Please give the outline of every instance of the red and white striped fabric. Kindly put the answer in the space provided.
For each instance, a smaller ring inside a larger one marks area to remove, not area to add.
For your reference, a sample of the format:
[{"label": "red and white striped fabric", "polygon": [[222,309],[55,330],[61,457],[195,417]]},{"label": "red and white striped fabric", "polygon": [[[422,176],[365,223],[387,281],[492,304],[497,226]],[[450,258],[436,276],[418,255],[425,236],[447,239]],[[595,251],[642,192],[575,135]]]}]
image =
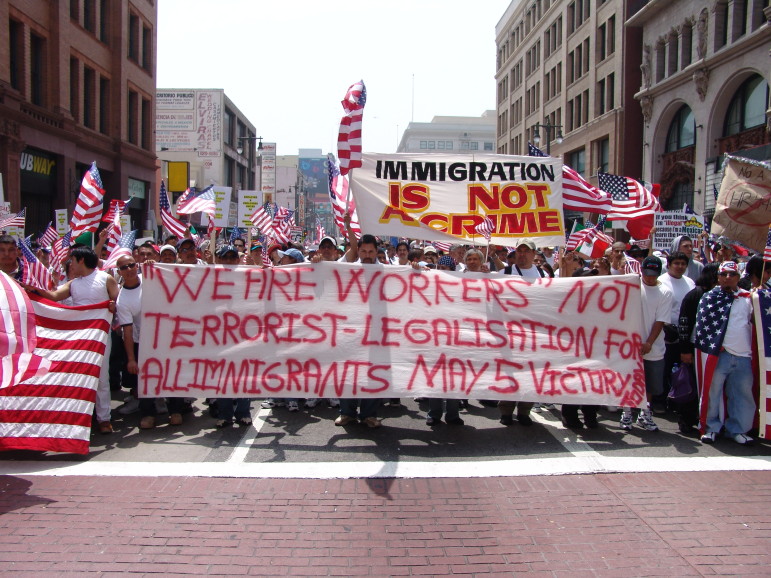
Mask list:
[{"label": "red and white striped fabric", "polygon": [[38,243],[43,247],[47,248],[52,246],[52,245],[59,237],[58,233],[56,229],[52,227],[52,223],[49,224],[44,233],[40,237]]},{"label": "red and white striped fabric", "polygon": [[266,211],[264,205],[259,205],[251,216],[250,219],[253,225],[255,226],[264,234],[272,230],[273,217]]},{"label": "red and white striped fabric", "polygon": [[127,202],[118,199],[114,199],[110,201],[108,209],[102,218],[102,222],[107,222],[109,223],[114,221],[117,213],[119,216],[123,214]]},{"label": "red and white striped fabric", "polygon": [[106,245],[106,247],[108,254],[112,252],[118,244],[123,234],[120,220],[122,212],[121,207],[112,209],[113,219],[111,225],[109,226],[108,239]]},{"label": "red and white striped fabric", "polygon": [[349,180],[347,176],[341,174],[339,164],[328,157],[327,161],[328,179],[329,181],[328,185],[335,223],[343,236],[347,236],[344,218],[346,211],[349,211],[351,215],[351,227],[357,239],[360,239],[362,233],[357,214],[355,200],[351,197],[349,200]]},{"label": "red and white striped fabric", "polygon": [[172,215],[171,208],[168,198],[164,182],[161,181],[159,200],[159,206],[163,225],[171,234],[175,235],[180,239],[184,237],[187,230],[187,225],[183,223]]},{"label": "red and white striped fabric", "polygon": [[[34,351],[17,354],[30,356],[24,372],[8,370],[4,354],[0,377],[6,386],[0,389],[0,450],[19,449],[87,454],[89,450],[90,427],[100,369],[104,359],[105,344],[108,338],[110,313],[106,302],[96,305],[77,307],[63,307],[34,295],[18,295],[8,283],[14,283],[4,274],[0,274],[2,288],[6,296],[13,296],[17,310],[2,309],[3,323],[16,323],[25,348],[35,347]],[[30,335],[30,314],[34,310],[35,333]],[[0,341],[0,347],[6,347],[10,343]],[[0,348],[0,355],[7,350]]]},{"label": "red and white striped fabric", "polygon": [[340,164],[340,173],[345,176],[351,169],[362,166],[362,124],[363,112],[366,101],[366,89],[362,80],[349,87],[345,97],[342,102],[345,113],[341,120],[338,138],[338,156]]},{"label": "red and white striped fabric", "polygon": [[93,232],[96,231],[101,220],[103,205],[103,199],[105,191],[102,187],[102,183],[100,175],[94,161],[90,168],[86,172],[82,180],[80,191],[73,213],[70,226],[73,232],[73,236],[77,237],[84,232],[89,231]]},{"label": "red and white striped fabric", "polygon": [[23,208],[20,212],[14,215],[10,215],[4,219],[0,220],[0,230],[4,230],[13,227],[19,227],[23,229],[25,228],[26,218],[26,208]]},{"label": "red and white striped fabric", "polygon": [[564,210],[584,211],[601,214],[606,214],[612,209],[612,200],[609,194],[592,185],[573,169],[567,165],[563,165],[563,206]]}]

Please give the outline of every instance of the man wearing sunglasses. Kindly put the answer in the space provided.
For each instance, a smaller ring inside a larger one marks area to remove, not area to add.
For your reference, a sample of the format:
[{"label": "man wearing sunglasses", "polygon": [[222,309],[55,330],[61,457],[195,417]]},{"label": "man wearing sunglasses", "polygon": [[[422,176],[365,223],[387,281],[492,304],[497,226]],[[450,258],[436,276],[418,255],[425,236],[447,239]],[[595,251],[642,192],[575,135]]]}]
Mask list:
[{"label": "man wearing sunglasses", "polygon": [[[695,332],[695,345],[700,366],[704,368],[701,389],[701,442],[707,444],[714,444],[721,429],[725,427],[725,435],[741,445],[750,445],[754,440],[745,434],[752,428],[756,407],[752,392],[753,379],[751,359],[752,349],[751,330],[752,308],[751,293],[739,288],[739,273],[737,264],[731,260],[720,264],[718,271],[718,285],[703,296],[698,308]],[[720,416],[724,398],[727,398],[727,416]]]}]

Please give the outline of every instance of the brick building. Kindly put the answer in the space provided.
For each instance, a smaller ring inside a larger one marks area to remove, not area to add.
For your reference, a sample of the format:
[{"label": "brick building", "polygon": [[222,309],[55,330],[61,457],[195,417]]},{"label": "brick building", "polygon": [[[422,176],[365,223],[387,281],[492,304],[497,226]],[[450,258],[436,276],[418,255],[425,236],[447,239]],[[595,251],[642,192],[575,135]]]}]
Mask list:
[{"label": "brick building", "polygon": [[637,176],[641,175],[641,154],[639,136],[642,131],[642,113],[633,95],[639,86],[641,39],[640,30],[624,28],[628,0],[530,0],[513,0],[496,27],[497,61],[497,152],[504,154],[527,154],[527,142],[533,142],[554,156],[559,156],[596,186],[598,171]]},{"label": "brick building", "polygon": [[14,212],[27,207],[27,235],[41,229],[53,218],[55,209],[73,209],[83,174],[92,161],[96,161],[106,190],[106,199],[135,197],[129,206],[133,228],[145,229],[151,192],[156,190],[156,161],[154,133],[156,70],[156,32],[157,8],[155,0],[59,0],[44,1],[7,0],[0,3],[0,114],[0,164],[6,199]]}]

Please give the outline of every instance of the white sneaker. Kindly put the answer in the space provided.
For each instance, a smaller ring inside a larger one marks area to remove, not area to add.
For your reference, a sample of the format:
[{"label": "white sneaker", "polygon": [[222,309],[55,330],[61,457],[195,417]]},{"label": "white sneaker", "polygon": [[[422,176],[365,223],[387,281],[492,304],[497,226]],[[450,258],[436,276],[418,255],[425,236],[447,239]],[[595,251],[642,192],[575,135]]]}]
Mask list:
[{"label": "white sneaker", "polygon": [[267,409],[273,408],[276,406],[275,402],[271,399],[267,399],[261,402],[261,407]]},{"label": "white sneaker", "polygon": [[129,415],[134,413],[138,411],[140,403],[138,399],[132,396],[128,396],[125,401],[117,410],[119,414],[124,415]]},{"label": "white sneaker", "polygon": [[535,403],[533,407],[532,406],[532,411],[537,413],[541,413],[542,411],[542,405],[539,403]]},{"label": "white sneaker", "polygon": [[754,441],[754,439],[744,434],[737,434],[732,438],[735,442],[741,445],[751,445]]},{"label": "white sneaker", "polygon": [[317,398],[312,398],[310,399],[306,399],[305,404],[304,404],[306,408],[315,408],[318,404],[320,400]]},{"label": "white sneaker", "polygon": [[287,404],[288,411],[291,412],[298,412],[299,410],[299,405],[297,401],[289,401]]},{"label": "white sneaker", "polygon": [[647,410],[642,410],[637,420],[637,425],[649,431],[658,431],[658,427],[655,423],[652,418],[651,411],[646,409]]},{"label": "white sneaker", "polygon": [[329,397],[328,402],[329,407],[334,408],[339,407],[340,404],[338,399],[336,398],[330,398]]},{"label": "white sneaker", "polygon": [[627,412],[625,411],[622,415],[620,421],[620,427],[625,430],[631,430],[633,426],[632,416],[631,412]]}]

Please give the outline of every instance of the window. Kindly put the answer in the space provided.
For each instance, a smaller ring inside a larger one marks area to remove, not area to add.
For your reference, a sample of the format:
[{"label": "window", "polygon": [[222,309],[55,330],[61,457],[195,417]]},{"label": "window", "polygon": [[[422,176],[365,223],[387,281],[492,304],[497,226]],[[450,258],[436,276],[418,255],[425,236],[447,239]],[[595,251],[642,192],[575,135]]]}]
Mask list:
[{"label": "window", "polygon": [[585,177],[585,149],[581,149],[570,153],[567,155],[568,159],[568,165],[578,173]]},{"label": "window", "polygon": [[597,34],[597,58],[599,62],[605,59],[607,54],[606,37],[606,24],[602,23],[598,29]]},{"label": "window", "polygon": [[45,106],[46,78],[46,66],[45,39],[31,32],[30,37],[30,74],[31,86],[30,99],[33,104],[40,106]]},{"label": "window", "polygon": [[132,13],[129,17],[128,46],[128,58],[136,62],[139,62],[139,28],[140,30],[139,18],[137,15]]},{"label": "window", "polygon": [[484,146],[484,151],[492,151],[494,150],[492,142],[484,142],[483,148]]},{"label": "window", "polygon": [[608,21],[607,26],[607,54],[610,55],[615,52],[615,16],[611,16]]},{"label": "window", "polygon": [[733,0],[733,17],[731,39],[733,43],[746,34],[747,28],[748,0]]},{"label": "window", "polygon": [[445,149],[448,150],[453,150],[453,141],[445,141]]},{"label": "window", "polygon": [[713,20],[715,28],[714,29],[714,47],[715,51],[725,46],[728,41],[728,19],[729,11],[728,0],[719,0],[715,5],[713,12],[715,16]]},{"label": "window", "polygon": [[435,141],[428,141],[428,149],[430,150],[435,149]]},{"label": "window", "polygon": [[663,41],[656,44],[656,82],[663,80],[666,76],[665,61],[666,63],[666,45]]},{"label": "window", "polygon": [[152,103],[150,99],[143,97],[141,103],[141,123],[140,127],[141,131],[140,142],[141,147],[146,150],[150,150],[152,146],[153,136],[153,126],[154,120],[151,114],[152,108]]},{"label": "window", "polygon": [[152,50],[152,30],[146,26],[142,26],[142,67],[146,70],[151,71],[153,59]]},{"label": "window", "polygon": [[428,148],[427,141],[420,141],[420,149],[426,149]]},{"label": "window", "polygon": [[96,21],[95,0],[83,0],[83,27],[90,32],[95,33],[96,31]]},{"label": "window", "polygon": [[24,60],[23,55],[23,27],[21,23],[11,19],[9,22],[9,43],[10,83],[13,88],[19,91],[23,91],[23,64]]},{"label": "window", "polygon": [[235,167],[235,163],[234,159],[229,157],[225,157],[225,162],[224,173],[225,186],[233,187]]},{"label": "window", "polygon": [[596,98],[597,102],[596,107],[597,115],[602,115],[607,112],[606,103],[606,79],[602,79],[597,83]]},{"label": "window", "polygon": [[477,150],[479,149],[478,145],[479,143],[475,141],[472,141],[470,144],[470,149],[473,150]]},{"label": "window", "polygon": [[103,42],[108,44],[109,38],[109,0],[100,0],[100,8],[99,31],[99,39]]},{"label": "window", "polygon": [[668,37],[667,54],[667,75],[671,76],[678,71],[679,40],[677,34],[673,33]]},{"label": "window", "polygon": [[612,111],[615,107],[615,78],[614,73],[610,73],[607,78],[607,95],[606,99],[607,103],[607,109]]},{"label": "window", "polygon": [[80,0],[70,0],[70,17],[71,19],[79,22],[80,12]]},{"label": "window", "polygon": [[127,141],[133,144],[138,144],[139,105],[139,96],[137,92],[129,90],[128,101],[128,111],[127,109],[128,117],[128,130]]},{"label": "window", "polygon": [[443,141],[437,141],[436,145],[437,150],[444,150],[445,148],[445,142]]},{"label": "window", "polygon": [[99,96],[99,123],[98,130],[104,134],[109,134],[110,89],[108,79],[102,77],[100,79]]},{"label": "window", "polygon": [[691,207],[693,207],[694,188],[692,182],[677,181],[674,185],[671,196],[666,204],[666,210],[680,210],[686,204]]},{"label": "window", "polygon": [[610,147],[608,138],[599,140],[596,144],[597,146],[597,155],[598,171],[606,173],[609,172],[609,149]]},{"label": "window", "polygon": [[667,136],[666,148],[666,152],[672,152],[695,145],[695,123],[692,110],[687,105],[683,105],[677,112],[670,125]]},{"label": "window", "polygon": [[682,40],[680,48],[681,53],[680,54],[681,68],[685,68],[690,65],[692,61],[693,39],[693,29],[691,25],[687,23],[683,25],[681,34]]},{"label": "window", "polygon": [[464,141],[461,141],[461,150],[469,150],[470,146],[470,142],[466,140],[462,140]]},{"label": "window", "polygon": [[76,121],[80,118],[79,114],[80,110],[80,80],[79,61],[71,56],[70,61],[70,112],[72,116]]},{"label": "window", "polygon": [[96,78],[95,71],[88,67],[84,67],[83,72],[83,101],[82,124],[89,128],[95,128],[95,120]]},{"label": "window", "polygon": [[223,120],[223,139],[224,143],[233,146],[238,145],[234,141],[235,120],[235,116],[233,112],[226,109]]},{"label": "window", "polygon": [[755,75],[743,83],[734,96],[729,105],[724,128],[724,136],[731,136],[765,123],[765,112],[768,107],[769,97],[769,86],[760,75]]}]

